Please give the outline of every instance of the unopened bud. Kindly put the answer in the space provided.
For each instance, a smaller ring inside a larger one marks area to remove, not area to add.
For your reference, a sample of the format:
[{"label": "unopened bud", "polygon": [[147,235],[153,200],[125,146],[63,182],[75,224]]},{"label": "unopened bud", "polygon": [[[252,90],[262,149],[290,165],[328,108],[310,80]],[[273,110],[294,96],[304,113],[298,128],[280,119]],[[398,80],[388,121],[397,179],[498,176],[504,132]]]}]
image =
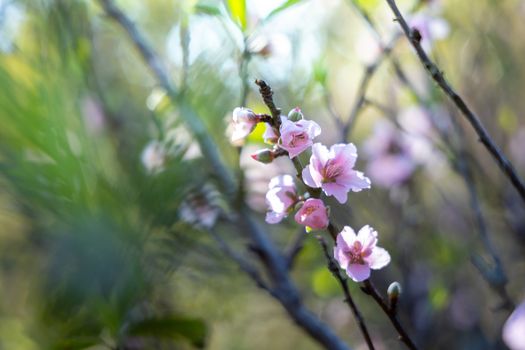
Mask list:
[{"label": "unopened bud", "polygon": [[270,163],[274,160],[275,156],[274,152],[272,150],[268,149],[262,149],[251,155],[253,159],[265,164],[269,164]]},{"label": "unopened bud", "polygon": [[299,107],[296,107],[290,111],[288,115],[288,119],[291,121],[295,122],[303,119],[303,115]]},{"label": "unopened bud", "polygon": [[391,283],[387,291],[388,296],[391,310],[395,312],[397,305],[398,299],[402,292],[402,288],[400,283],[396,281],[392,283]]}]

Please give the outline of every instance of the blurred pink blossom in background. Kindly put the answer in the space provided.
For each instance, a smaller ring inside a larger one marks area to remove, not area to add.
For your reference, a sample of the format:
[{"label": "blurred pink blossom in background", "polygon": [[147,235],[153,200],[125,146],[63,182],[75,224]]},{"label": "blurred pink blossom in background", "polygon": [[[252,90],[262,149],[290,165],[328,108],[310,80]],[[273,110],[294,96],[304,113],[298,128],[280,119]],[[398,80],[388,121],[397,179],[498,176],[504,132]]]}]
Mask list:
[{"label": "blurred pink blossom in background", "polygon": [[295,184],[292,176],[288,175],[282,175],[272,178],[268,186],[269,189],[266,195],[266,201],[269,207],[269,210],[266,215],[266,222],[273,224],[279,223],[283,218],[287,216],[289,212],[297,201]]},{"label": "blurred pink blossom in background", "polygon": [[408,180],[416,168],[416,163],[411,155],[410,146],[407,140],[401,132],[391,123],[382,120],[376,124],[372,135],[365,143],[364,150],[367,155],[369,160],[367,168],[367,173],[375,184],[387,188],[396,186]]}]

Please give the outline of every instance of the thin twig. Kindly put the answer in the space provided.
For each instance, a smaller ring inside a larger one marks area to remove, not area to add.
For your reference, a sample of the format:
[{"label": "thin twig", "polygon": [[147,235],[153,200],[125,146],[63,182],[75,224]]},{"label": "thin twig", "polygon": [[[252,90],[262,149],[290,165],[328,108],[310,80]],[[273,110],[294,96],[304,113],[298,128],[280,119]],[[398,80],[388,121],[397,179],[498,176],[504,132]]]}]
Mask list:
[{"label": "thin twig", "polygon": [[381,308],[388,317],[400,336],[400,340],[405,343],[408,348],[413,350],[417,350],[417,346],[415,344],[411,339],[408,334],[404,329],[397,317],[397,313],[389,307],[389,306],[381,296],[371,281],[368,279],[363,282],[363,291],[368,294],[371,295],[376,302]]},{"label": "thin twig", "polygon": [[351,295],[347,282],[346,278],[342,276],[336,262],[333,257],[329,253],[327,244],[321,236],[316,236],[317,239],[323,250],[326,259],[328,263],[328,269],[337,280],[339,283],[345,297],[345,301],[348,305],[356,320],[364,337],[369,349],[374,350],[374,346],[367,328],[363,317],[357,306],[354,302]]},{"label": "thin twig", "polygon": [[408,25],[398,8],[394,0],[386,0],[406,36],[411,44],[414,48],[421,62],[429,74],[438,85],[462,113],[474,129],[478,136],[480,141],[485,147],[494,159],[503,173],[505,174],[525,203],[525,184],[515,170],[512,164],[495,143],[483,125],[481,121],[465,102],[461,96],[457,94],[445,78],[442,71],[436,65],[428,56],[420,44],[421,34],[416,30],[412,30]]}]

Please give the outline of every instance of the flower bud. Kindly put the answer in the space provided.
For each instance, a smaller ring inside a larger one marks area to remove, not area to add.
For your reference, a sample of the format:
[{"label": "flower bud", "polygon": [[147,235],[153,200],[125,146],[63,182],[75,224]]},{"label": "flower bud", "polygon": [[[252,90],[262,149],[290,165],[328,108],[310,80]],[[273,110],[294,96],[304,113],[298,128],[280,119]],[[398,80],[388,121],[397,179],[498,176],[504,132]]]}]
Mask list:
[{"label": "flower bud", "polygon": [[387,291],[388,296],[391,310],[395,311],[399,297],[400,296],[402,292],[402,288],[400,283],[396,281],[392,283],[391,283]]},{"label": "flower bud", "polygon": [[269,149],[262,149],[251,155],[253,159],[265,164],[269,164],[270,163],[274,160],[275,156],[275,155],[273,151]]},{"label": "flower bud", "polygon": [[299,107],[296,107],[290,111],[288,115],[288,119],[293,122],[296,122],[303,119],[304,116],[303,115]]},{"label": "flower bud", "polygon": [[249,135],[255,128],[260,119],[261,118],[250,109],[245,108],[241,107],[237,107],[233,112],[233,132],[231,136],[231,141],[236,142],[243,139]]}]

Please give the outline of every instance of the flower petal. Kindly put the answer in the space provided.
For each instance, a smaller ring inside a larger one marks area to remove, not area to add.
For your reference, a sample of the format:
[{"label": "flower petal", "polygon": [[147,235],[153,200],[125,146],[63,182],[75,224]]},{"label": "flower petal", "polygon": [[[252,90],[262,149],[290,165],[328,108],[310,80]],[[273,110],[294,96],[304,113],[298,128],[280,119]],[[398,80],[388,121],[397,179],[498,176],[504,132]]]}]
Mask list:
[{"label": "flower petal", "polygon": [[360,282],[365,280],[369,278],[370,276],[370,269],[368,265],[354,264],[349,264],[346,270],[347,274],[350,278],[356,282]]},{"label": "flower petal", "polygon": [[367,225],[366,225],[360,229],[357,235],[357,239],[362,243],[363,249],[370,249],[374,248],[377,242],[377,231],[372,228],[371,226]]},{"label": "flower petal", "polygon": [[336,240],[338,246],[339,245],[344,244],[348,247],[353,245],[357,237],[354,230],[350,227],[348,226],[344,226],[343,230],[339,233]]},{"label": "flower petal", "polygon": [[270,211],[266,213],[266,216],[265,221],[270,224],[275,224],[280,222],[285,216],[285,214],[283,213],[278,213],[271,211]]},{"label": "flower petal", "polygon": [[348,168],[353,168],[355,164],[357,157],[357,150],[355,146],[351,143],[347,144],[336,144],[331,146],[330,151],[331,154],[337,162],[342,162]]},{"label": "flower petal", "polygon": [[[350,261],[349,257],[344,253],[344,250],[347,249],[346,245],[343,240],[343,242],[342,243],[338,243],[334,248],[334,257],[339,264],[341,268],[346,270]],[[340,234],[337,238],[339,239]]]},{"label": "flower petal", "polygon": [[338,202],[342,204],[346,203],[348,190],[346,187],[340,184],[336,183],[324,183],[323,185],[322,183],[322,188],[326,195],[330,196],[330,195],[335,197],[338,201]]},{"label": "flower petal", "polygon": [[388,252],[384,249],[380,247],[375,247],[372,251],[371,255],[366,258],[366,260],[369,264],[370,268],[375,270],[380,269],[384,267],[390,263],[391,259],[391,258]]}]

